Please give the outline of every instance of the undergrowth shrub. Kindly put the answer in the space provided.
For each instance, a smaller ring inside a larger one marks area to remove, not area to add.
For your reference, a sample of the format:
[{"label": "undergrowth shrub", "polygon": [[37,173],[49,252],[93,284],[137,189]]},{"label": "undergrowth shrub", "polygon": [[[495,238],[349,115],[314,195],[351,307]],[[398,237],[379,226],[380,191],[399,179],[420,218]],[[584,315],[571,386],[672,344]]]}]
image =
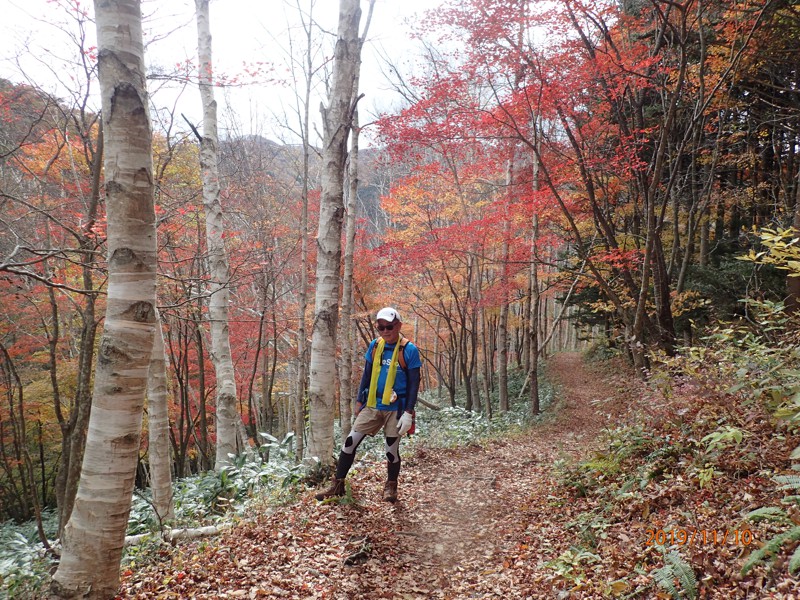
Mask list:
[{"label": "undergrowth shrub", "polygon": [[[761,563],[770,563],[774,561],[784,546],[800,542],[800,526],[797,522],[797,516],[800,512],[800,495],[792,494],[783,498],[782,503],[788,508],[770,507],[764,507],[751,511],[744,518],[750,522],[771,521],[783,526],[783,530],[774,535],[748,557],[741,570],[742,575],[746,575],[753,568]],[[779,485],[778,490],[785,490],[800,491],[800,475],[783,475],[772,478]],[[800,545],[797,544],[788,562],[788,572],[794,575],[800,573]]]},{"label": "undergrowth shrub", "polygon": [[583,355],[586,360],[596,362],[603,362],[619,356],[623,354],[623,350],[604,335],[600,335],[592,340],[587,348],[583,351]]},{"label": "undergrowth shrub", "polygon": [[[49,572],[55,561],[45,550],[39,539],[34,522],[18,525],[8,522],[0,524],[0,597],[17,598],[35,597],[44,592],[49,582]],[[43,527],[48,538],[55,537],[57,526],[55,511],[46,510],[42,512]]]},{"label": "undergrowth shrub", "polygon": [[[711,484],[716,477],[740,478],[760,472],[777,484],[774,491],[800,489],[800,477],[794,474],[780,474],[788,467],[787,460],[800,460],[800,446],[792,445],[787,450],[794,449],[788,457],[784,437],[790,445],[800,430],[800,320],[796,314],[789,313],[782,302],[750,298],[740,301],[739,320],[720,323],[709,329],[698,345],[682,349],[677,357],[665,362],[670,370],[700,384],[702,391],[716,397],[718,405],[696,413],[693,429],[703,432],[693,473],[701,488]],[[763,545],[751,553],[740,569],[743,576],[762,564],[772,565],[783,552],[793,552],[788,561],[789,574],[800,573],[800,551],[796,548],[800,535],[797,519],[800,509],[796,495],[788,495],[781,502],[782,506],[763,506],[747,513],[742,520],[753,523],[770,522]],[[800,240],[790,232],[765,229],[759,232],[763,247],[740,259],[786,271],[792,276],[800,276]]]},{"label": "undergrowth shrub", "polygon": [[[518,370],[511,370],[509,374],[508,386],[510,407],[508,412],[503,413],[496,408],[498,403],[497,390],[492,393],[493,416],[490,420],[484,412],[468,411],[460,407],[445,407],[438,410],[432,410],[418,405],[417,418],[417,433],[411,438],[412,444],[422,444],[433,447],[454,447],[471,444],[482,444],[493,438],[522,431],[544,416],[533,417],[530,413],[526,383],[526,374]],[[539,379],[540,404],[543,412],[553,403],[554,390],[541,373]],[[465,394],[462,390],[457,393],[456,400],[459,405],[464,404]],[[426,395],[426,400],[432,400],[432,396]]]},{"label": "undergrowth shrub", "polygon": [[132,501],[127,534],[132,535],[151,533],[152,537],[137,545],[125,547],[123,566],[145,562],[164,552],[160,534],[166,529],[176,527],[196,527],[208,525],[218,525],[234,520],[247,512],[252,507],[268,501],[280,502],[313,467],[295,464],[293,449],[293,434],[289,434],[281,441],[268,434],[261,433],[264,442],[258,449],[232,458],[230,464],[217,471],[210,471],[180,479],[174,483],[173,494],[174,519],[167,523],[158,523],[149,490],[137,490]]},{"label": "undergrowth shrub", "polygon": [[232,458],[230,464],[217,471],[208,471],[176,482],[174,495],[175,523],[181,525],[212,524],[225,519],[231,514],[243,514],[253,502],[262,502],[266,496],[273,498],[282,494],[293,485],[299,482],[306,473],[308,467],[296,464],[293,450],[294,436],[291,432],[280,441],[268,434],[260,433],[264,441],[258,452],[245,453]]},{"label": "undergrowth shrub", "polygon": [[573,546],[563,552],[555,559],[546,562],[544,566],[552,571],[559,577],[565,581],[569,582],[573,587],[578,587],[588,579],[589,573],[594,573],[593,565],[601,560],[599,555],[584,548]]},{"label": "undergrowth shrub", "polygon": [[635,424],[606,429],[602,434],[601,449],[594,451],[588,458],[574,463],[563,459],[556,462],[554,466],[559,481],[574,497],[585,497],[591,494],[617,496],[630,493],[632,489],[643,490],[652,481],[657,481],[680,472],[693,451],[693,444],[684,437],[673,433],[664,433],[642,424]]},{"label": "undergrowth shrub", "polygon": [[[578,461],[560,460],[555,465],[556,480],[575,499],[586,498],[580,503],[586,507],[567,527],[583,548],[601,553],[606,538],[621,521],[648,519],[657,512],[661,530],[689,529],[698,511],[699,497],[710,501],[700,512],[705,515],[715,514],[715,505],[742,487],[737,481],[751,476],[765,483],[771,472],[784,466],[792,438],[775,435],[774,421],[761,404],[751,399],[749,406],[737,395],[712,393],[674,397],[668,393],[663,396],[666,409],[653,409],[650,401],[645,408],[648,416],[631,425],[621,425],[603,430],[597,449]],[[655,556],[643,556],[636,567],[636,573],[649,579],[651,587],[659,588],[660,597],[695,598],[700,594],[696,573],[679,546],[660,547],[663,563],[654,566]],[[769,534],[760,530],[752,538],[765,541],[765,549],[750,553],[749,570],[785,552],[791,553],[800,537],[800,528],[786,519],[789,515],[800,516],[800,508],[793,506],[762,513],[781,516],[783,526]],[[790,560],[792,567],[800,562],[799,556]],[[633,585],[629,577],[618,583]],[[791,480],[800,486],[800,475]],[[748,521],[741,513],[742,524]]]},{"label": "undergrowth shrub", "polygon": [[[786,421],[790,429],[796,429],[800,423],[800,320],[797,315],[788,313],[782,301],[748,298],[738,301],[742,308],[742,318],[735,321],[724,322],[711,329],[701,344],[683,349],[681,356],[672,364],[696,379],[707,382],[725,393],[742,393],[749,401],[761,401],[780,418]],[[793,230],[777,230],[765,228],[758,232],[762,248],[752,250],[738,260],[786,272],[789,277],[800,277],[800,239]]]},{"label": "undergrowth shrub", "polygon": [[[707,327],[695,345],[679,348],[676,357],[652,356],[653,369],[648,382],[650,397],[640,406],[636,424],[613,427],[603,433],[598,449],[578,461],[560,460],[555,465],[556,479],[582,509],[567,526],[583,551],[603,554],[607,535],[630,539],[631,531],[621,523],[653,523],[653,531],[708,531],[723,526],[758,543],[736,554],[728,549],[706,547],[701,554],[670,537],[668,546],[653,545],[635,558],[636,579],[626,575],[619,583],[619,592],[643,593],[647,587],[659,597],[696,598],[711,589],[719,576],[750,578],[745,584],[754,588],[790,589],[795,581],[779,580],[781,571],[800,575],[800,465],[789,466],[791,461],[800,461],[800,317],[788,313],[772,292],[782,289],[775,267],[800,277],[800,239],[773,232],[761,236],[766,250],[749,259],[771,265],[760,274],[770,278],[769,294],[737,301],[742,285],[732,286],[751,265],[729,260],[723,269],[707,269],[707,289],[681,299],[686,330],[696,332],[699,325]],[[577,563],[575,549],[547,565],[559,569],[565,579],[584,575],[588,565]],[[725,306],[702,301],[719,293],[721,283],[726,284]],[[609,346],[598,343],[586,356],[601,359]],[[708,318],[726,319],[708,327]],[[779,499],[781,490],[792,494]],[[733,562],[727,571],[720,565]]]}]

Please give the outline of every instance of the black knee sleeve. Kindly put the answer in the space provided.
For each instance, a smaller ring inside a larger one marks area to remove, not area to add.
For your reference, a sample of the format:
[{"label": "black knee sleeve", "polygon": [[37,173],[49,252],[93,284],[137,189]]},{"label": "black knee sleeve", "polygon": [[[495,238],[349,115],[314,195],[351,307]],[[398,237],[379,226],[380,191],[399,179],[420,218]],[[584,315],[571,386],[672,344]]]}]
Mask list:
[{"label": "black knee sleeve", "polygon": [[399,449],[399,445],[400,437],[385,437],[385,449],[387,461],[391,463],[399,462],[400,458]]},{"label": "black knee sleeve", "polygon": [[353,431],[346,439],[341,450],[337,463],[336,474],[336,479],[344,479],[352,466],[354,462],[356,451],[361,442],[365,439],[366,435],[357,431]]}]

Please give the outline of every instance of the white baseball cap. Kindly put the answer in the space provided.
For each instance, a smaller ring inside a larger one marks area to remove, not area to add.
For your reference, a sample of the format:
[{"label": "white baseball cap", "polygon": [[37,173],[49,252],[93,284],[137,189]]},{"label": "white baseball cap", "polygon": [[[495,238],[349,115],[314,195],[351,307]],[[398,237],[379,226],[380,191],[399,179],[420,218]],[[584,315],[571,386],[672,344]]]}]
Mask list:
[{"label": "white baseball cap", "polygon": [[389,307],[385,307],[378,311],[376,316],[376,320],[384,320],[388,322],[392,322],[396,320],[401,322],[401,318],[399,313],[393,308]]}]

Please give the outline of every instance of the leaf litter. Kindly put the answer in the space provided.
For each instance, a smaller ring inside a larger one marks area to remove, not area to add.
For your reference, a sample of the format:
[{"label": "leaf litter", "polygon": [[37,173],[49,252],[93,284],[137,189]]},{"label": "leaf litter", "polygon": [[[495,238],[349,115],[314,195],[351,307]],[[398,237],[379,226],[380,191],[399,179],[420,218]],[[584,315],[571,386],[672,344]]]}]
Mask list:
[{"label": "leaf litter", "polygon": [[[451,449],[421,448],[404,459],[396,505],[381,501],[385,467],[377,461],[350,472],[353,503],[316,502],[311,489],[291,505],[268,508],[214,539],[177,543],[165,559],[124,575],[118,598],[313,598],[339,600],[358,598],[441,599],[504,598],[508,600],[542,598],[673,598],[654,583],[653,570],[664,566],[665,549],[648,543],[648,531],[687,528],[728,530],[741,526],[741,511],[779,501],[760,477],[743,477],[728,493],[717,486],[712,494],[679,477],[652,482],[626,499],[612,501],[598,492],[576,493],[556,466],[586,461],[604,444],[603,430],[628,422],[640,422],[644,412],[653,429],[672,426],[664,415],[689,410],[664,403],[625,369],[585,364],[578,354],[558,354],[548,362],[548,377],[558,385],[560,400],[541,424],[522,435]],[[749,548],[732,544],[698,543],[677,548],[699,581],[695,598],[796,598],[797,579],[771,566],[756,567],[744,578],[738,573]],[[755,538],[768,534],[753,527]],[[685,400],[691,407],[693,396],[687,391]]]}]

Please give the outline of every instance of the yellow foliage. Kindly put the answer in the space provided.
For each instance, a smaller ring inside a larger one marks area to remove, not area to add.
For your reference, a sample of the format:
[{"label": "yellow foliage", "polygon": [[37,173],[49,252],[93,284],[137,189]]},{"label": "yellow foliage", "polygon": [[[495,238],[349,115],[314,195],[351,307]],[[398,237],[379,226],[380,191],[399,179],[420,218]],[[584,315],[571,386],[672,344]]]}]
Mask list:
[{"label": "yellow foliage", "polygon": [[777,230],[765,228],[755,232],[761,237],[761,242],[767,249],[758,252],[752,249],[748,254],[738,259],[750,261],[760,264],[769,264],[783,270],[789,271],[788,277],[800,277],[800,238],[795,230],[789,229]]},{"label": "yellow foliage", "polygon": [[682,315],[698,309],[710,306],[711,302],[709,299],[705,298],[698,292],[693,290],[689,290],[676,295],[672,298],[671,307],[673,315],[676,318]]}]

